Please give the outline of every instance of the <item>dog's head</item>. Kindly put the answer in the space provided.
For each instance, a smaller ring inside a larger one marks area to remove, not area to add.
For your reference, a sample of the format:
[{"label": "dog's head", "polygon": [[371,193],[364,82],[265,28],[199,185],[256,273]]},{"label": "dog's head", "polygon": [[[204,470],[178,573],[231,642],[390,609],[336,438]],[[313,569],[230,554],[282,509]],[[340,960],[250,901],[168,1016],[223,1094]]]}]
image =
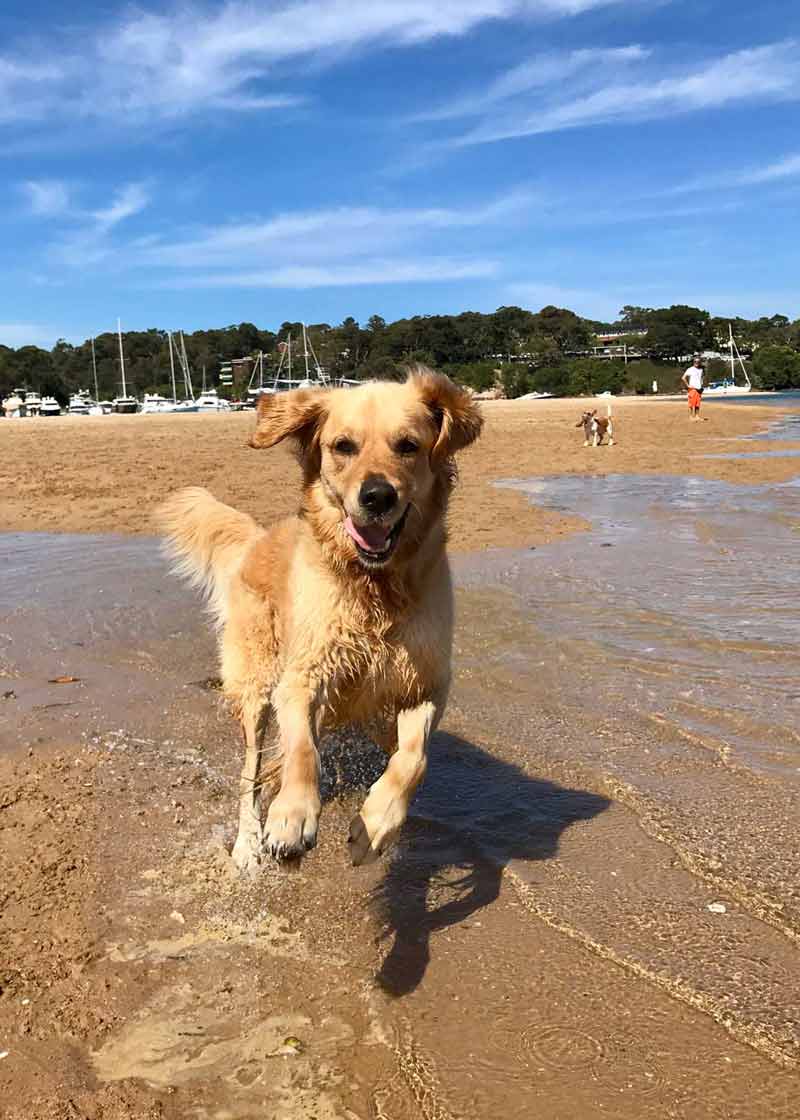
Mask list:
[{"label": "dog's head", "polygon": [[262,396],[258,408],[258,426],[250,442],[252,447],[270,447],[288,437],[295,442],[304,471],[307,497],[317,520],[317,529],[349,559],[357,559],[366,569],[377,570],[388,566],[406,541],[418,540],[443,511],[442,491],[453,477],[452,456],[477,438],[483,425],[480,411],[469,395],[444,376],[423,367],[415,367],[404,382],[369,382],[354,389],[302,390]]},{"label": "dog's head", "polygon": [[576,424],[576,428],[585,427],[591,423],[597,414],[597,409],[592,410],[587,410],[583,412],[580,421]]}]

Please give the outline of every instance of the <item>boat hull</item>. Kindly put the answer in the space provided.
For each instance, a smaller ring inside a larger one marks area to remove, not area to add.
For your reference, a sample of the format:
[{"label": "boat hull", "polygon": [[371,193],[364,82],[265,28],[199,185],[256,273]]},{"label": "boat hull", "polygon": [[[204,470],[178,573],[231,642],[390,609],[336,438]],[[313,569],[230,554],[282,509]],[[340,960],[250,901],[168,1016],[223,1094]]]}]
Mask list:
[{"label": "boat hull", "polygon": [[729,387],[723,387],[715,388],[709,387],[704,390],[703,397],[713,397],[736,396],[748,395],[751,391],[751,386],[731,386]]}]

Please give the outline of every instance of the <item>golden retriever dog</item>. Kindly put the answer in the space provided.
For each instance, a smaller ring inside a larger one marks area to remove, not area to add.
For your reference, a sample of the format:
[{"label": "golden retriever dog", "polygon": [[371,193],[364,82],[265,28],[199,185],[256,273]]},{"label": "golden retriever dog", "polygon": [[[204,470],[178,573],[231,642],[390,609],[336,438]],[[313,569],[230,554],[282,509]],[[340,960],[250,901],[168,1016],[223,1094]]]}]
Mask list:
[{"label": "golden retriever dog", "polygon": [[[266,851],[276,860],[298,856],[315,845],[320,812],[319,747],[321,732],[346,724],[363,723],[390,755],[387,766],[350,826],[349,845],[354,865],[374,860],[397,836],[415,791],[426,771],[426,745],[442,714],[449,688],[453,611],[451,582],[445,550],[445,514],[455,477],[454,454],[475,441],[483,422],[473,399],[443,375],[416,366],[403,383],[373,382],[354,388],[297,391],[261,396],[251,446],[265,450],[288,438],[294,442],[304,475],[299,514],[265,529],[196,486],[174,493],[159,510],[159,520],[178,571],[204,590],[217,623],[223,689],[241,723],[245,746],[238,833],[232,855],[239,868],[253,870]],[[272,798],[263,817],[262,789]]]}]

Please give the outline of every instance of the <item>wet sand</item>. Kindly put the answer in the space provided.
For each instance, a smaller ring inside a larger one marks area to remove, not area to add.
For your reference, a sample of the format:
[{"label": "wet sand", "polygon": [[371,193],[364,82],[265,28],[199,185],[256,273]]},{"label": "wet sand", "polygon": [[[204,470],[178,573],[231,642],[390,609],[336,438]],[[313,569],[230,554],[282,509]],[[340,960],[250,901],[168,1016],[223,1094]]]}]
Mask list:
[{"label": "wet sand", "polygon": [[[800,522],[796,461],[768,459],[758,488],[735,485],[750,460],[699,460],[701,454],[754,449],[753,443],[721,443],[762,421],[731,408],[675,442],[693,472],[732,472],[709,488],[657,476],[653,447],[630,455],[576,448],[562,412],[537,425],[539,449],[519,450],[534,421],[496,420],[491,413],[487,457],[466,456],[454,530],[459,603],[455,687],[424,786],[393,859],[372,869],[351,869],[346,854],[347,823],[381,759],[358,739],[328,748],[320,846],[295,872],[269,867],[255,881],[239,879],[230,862],[240,744],[215,691],[213,643],[195,597],[174,585],[146,536],[0,536],[0,683],[3,754],[0,758],[0,1053],[0,1098],[13,1120],[296,1117],[459,1118],[795,1118],[800,1091],[797,947],[800,930],[797,835],[797,600],[792,552]],[[265,502],[232,450],[215,484]],[[220,432],[219,456],[242,435],[241,418],[199,418],[198,432]],[[679,563],[688,559],[708,576],[694,611],[682,588]],[[85,519],[91,483],[75,466],[67,518]],[[473,527],[494,499],[514,523],[487,537]],[[654,433],[662,405],[632,403],[622,419]],[[147,510],[124,500],[115,529],[144,534]],[[160,488],[191,480],[164,443]],[[288,501],[289,461],[270,477],[270,497]],[[31,510],[45,509],[40,530],[58,519],[39,482]],[[528,456],[547,456],[547,466],[528,471]],[[126,436],[137,417],[112,421]]]},{"label": "wet sand", "polygon": [[[294,511],[297,501],[297,467],[287,447],[255,452],[246,443],[255,421],[252,413],[222,415],[69,417],[0,423],[0,530],[152,534],[151,510],[169,491],[182,485],[203,484],[221,499],[267,523]],[[571,473],[603,475],[609,472],[691,474],[698,477],[735,482],[785,481],[798,470],[791,457],[712,461],[704,456],[732,450],[736,437],[756,433],[777,419],[775,407],[730,405],[716,400],[703,405],[704,420],[690,424],[683,402],[624,398],[613,401],[616,446],[596,449],[583,447],[583,431],[575,428],[583,407],[606,407],[602,401],[484,402],[486,426],[480,442],[461,456],[461,482],[450,513],[451,547],[456,551],[520,546],[554,539],[583,525],[582,517],[538,509],[515,492],[491,490],[493,479]],[[786,451],[800,447],[798,438],[784,443]],[[760,444],[746,446],[748,452],[758,451]]]}]

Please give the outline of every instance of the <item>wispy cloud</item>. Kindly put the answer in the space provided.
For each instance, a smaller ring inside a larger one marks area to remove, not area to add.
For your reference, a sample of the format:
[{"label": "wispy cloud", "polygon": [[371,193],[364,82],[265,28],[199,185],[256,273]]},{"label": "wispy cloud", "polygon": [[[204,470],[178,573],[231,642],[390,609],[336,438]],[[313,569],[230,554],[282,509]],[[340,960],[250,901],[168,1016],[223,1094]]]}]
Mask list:
[{"label": "wispy cloud", "polygon": [[[100,26],[63,29],[49,27],[45,55],[42,44],[14,44],[0,60],[0,123],[112,118],[122,126],[158,119],[177,119],[199,111],[266,111],[296,106],[303,97],[283,89],[267,88],[267,83],[287,84],[285,64],[317,56],[331,62],[368,45],[409,47],[441,37],[463,36],[487,21],[573,17],[593,8],[642,3],[638,0],[438,0],[289,0],[277,6],[236,1],[212,6],[188,3],[165,12],[134,9]],[[42,65],[42,56],[54,60]]]},{"label": "wispy cloud", "polygon": [[133,183],[127,185],[117,192],[108,207],[94,211],[90,215],[98,229],[103,231],[107,230],[144,209],[150,201],[150,194],[144,183]]},{"label": "wispy cloud", "polygon": [[275,264],[282,264],[284,258],[303,263],[335,260],[344,261],[367,254],[381,254],[410,245],[421,236],[433,237],[439,232],[461,228],[490,226],[526,213],[536,196],[523,190],[510,193],[481,206],[461,209],[448,208],[396,209],[373,207],[344,207],[304,212],[282,213],[263,221],[238,222],[208,228],[173,239],[151,239],[130,247],[138,264],[163,268],[218,268],[239,266],[246,260],[251,266],[267,255]]},{"label": "wispy cloud", "polygon": [[[464,98],[430,115],[435,119],[471,116],[477,118],[475,126],[442,142],[448,146],[462,147],[593,125],[636,122],[747,102],[766,103],[800,99],[800,42],[785,40],[687,64],[665,63],[637,46],[602,52],[585,51],[539,56],[497,79],[484,94]],[[597,65],[593,55],[607,54],[609,65]]]},{"label": "wispy cloud", "polygon": [[772,162],[717,174],[698,177],[676,186],[665,193],[673,195],[706,191],[710,189],[731,189],[775,183],[788,179],[800,177],[800,154],[790,154]]},{"label": "wispy cloud", "polygon": [[141,274],[158,286],[221,288],[251,287],[294,288],[456,280],[491,275],[497,267],[492,255],[478,249],[453,252],[453,234],[466,229],[475,230],[475,240],[491,243],[498,229],[513,229],[537,203],[539,196],[528,190],[517,190],[476,206],[413,208],[349,207],[280,213],[272,217],[178,231],[169,235],[153,233],[124,238],[116,235],[108,219],[112,212],[118,220],[145,204],[146,198],[129,187],[105,210],[95,212],[94,222],[57,240],[49,251],[63,264],[82,269],[103,261],[103,268]]},{"label": "wispy cloud", "polygon": [[495,261],[479,259],[467,261],[442,257],[426,257],[418,260],[405,260],[370,258],[358,263],[330,263],[324,266],[290,266],[258,271],[203,274],[187,274],[163,283],[171,288],[263,288],[303,290],[327,287],[340,287],[410,283],[427,283],[489,277],[498,270]]},{"label": "wispy cloud", "polygon": [[441,121],[481,115],[499,104],[535,91],[539,91],[587,73],[594,73],[607,67],[618,67],[647,58],[650,52],[637,44],[619,48],[598,48],[542,53],[506,71],[477,94],[469,94],[416,116],[416,121]]},{"label": "wispy cloud", "polygon": [[70,191],[67,184],[59,180],[29,180],[20,184],[20,189],[25,196],[31,213],[37,216],[50,217],[63,214],[70,209]]},{"label": "wispy cloud", "polygon": [[150,189],[143,183],[130,183],[116,190],[109,203],[97,209],[86,209],[74,207],[63,212],[58,235],[49,247],[48,256],[61,265],[80,268],[100,262],[113,252],[114,246],[112,235],[119,225],[143,211],[151,201]]}]

